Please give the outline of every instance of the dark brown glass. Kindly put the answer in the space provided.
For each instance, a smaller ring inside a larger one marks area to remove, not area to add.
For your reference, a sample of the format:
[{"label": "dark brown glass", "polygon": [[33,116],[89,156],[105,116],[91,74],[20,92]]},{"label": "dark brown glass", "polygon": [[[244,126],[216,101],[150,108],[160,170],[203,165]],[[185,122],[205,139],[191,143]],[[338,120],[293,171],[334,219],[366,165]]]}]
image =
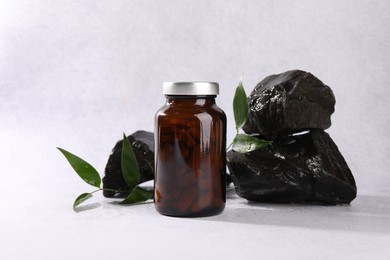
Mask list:
[{"label": "dark brown glass", "polygon": [[156,113],[155,124],[155,195],[154,200],[157,211],[164,215],[185,217],[208,216],[218,214],[224,210],[226,199],[226,117],[223,111],[216,105],[214,96],[167,96],[167,103]]}]

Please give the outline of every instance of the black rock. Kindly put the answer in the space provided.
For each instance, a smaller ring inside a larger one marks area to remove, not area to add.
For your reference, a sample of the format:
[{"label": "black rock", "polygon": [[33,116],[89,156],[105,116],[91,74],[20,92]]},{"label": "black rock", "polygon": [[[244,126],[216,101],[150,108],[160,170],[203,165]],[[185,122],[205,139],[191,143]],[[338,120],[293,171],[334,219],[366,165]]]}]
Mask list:
[{"label": "black rock", "polygon": [[[140,170],[140,183],[154,179],[154,137],[152,132],[138,131],[127,137],[131,145],[136,157]],[[129,190],[130,188],[125,182],[122,174],[121,167],[122,140],[117,142],[110,155],[105,170],[105,174],[103,178],[103,188]],[[103,195],[106,197],[126,197],[130,192],[122,192],[117,194],[111,191],[103,191]]]},{"label": "black rock", "polygon": [[271,145],[264,149],[245,154],[232,151],[228,151],[228,166],[238,195],[250,201],[283,203],[300,202],[314,202],[328,204],[337,204],[350,203],[356,196],[356,184],[350,169],[333,141],[327,133],[322,130],[313,130],[307,134],[286,137],[275,142]]},{"label": "black rock", "polygon": [[335,98],[332,90],[309,72],[297,70],[292,70],[276,75],[269,76],[262,80],[254,89],[248,98],[249,106],[249,117],[242,130],[249,134],[258,134],[270,140],[293,133],[295,133],[310,129],[328,129],[331,125],[330,115],[334,112]]}]

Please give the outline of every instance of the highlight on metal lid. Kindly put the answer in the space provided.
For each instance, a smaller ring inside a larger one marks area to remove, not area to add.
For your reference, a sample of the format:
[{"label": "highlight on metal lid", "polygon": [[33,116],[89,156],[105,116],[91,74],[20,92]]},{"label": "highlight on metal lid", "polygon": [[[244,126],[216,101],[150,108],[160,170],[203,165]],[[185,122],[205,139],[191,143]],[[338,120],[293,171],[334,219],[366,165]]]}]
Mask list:
[{"label": "highlight on metal lid", "polygon": [[163,94],[166,95],[187,95],[214,96],[219,94],[219,84],[215,82],[164,82],[163,85]]}]

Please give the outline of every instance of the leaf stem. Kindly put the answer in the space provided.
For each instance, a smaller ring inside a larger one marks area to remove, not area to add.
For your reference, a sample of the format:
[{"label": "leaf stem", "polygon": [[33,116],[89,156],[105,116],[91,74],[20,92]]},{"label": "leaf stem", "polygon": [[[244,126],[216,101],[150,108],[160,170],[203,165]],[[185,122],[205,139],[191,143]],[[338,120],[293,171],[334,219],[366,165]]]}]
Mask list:
[{"label": "leaf stem", "polygon": [[96,190],[89,193],[91,194],[95,193],[103,189],[100,188]]},{"label": "leaf stem", "polygon": [[233,142],[231,143],[230,144],[226,149],[228,152],[229,148],[233,145]]},{"label": "leaf stem", "polygon": [[131,190],[116,189],[104,188],[100,188],[100,190],[105,191],[111,191],[116,193],[125,192],[130,192]]}]

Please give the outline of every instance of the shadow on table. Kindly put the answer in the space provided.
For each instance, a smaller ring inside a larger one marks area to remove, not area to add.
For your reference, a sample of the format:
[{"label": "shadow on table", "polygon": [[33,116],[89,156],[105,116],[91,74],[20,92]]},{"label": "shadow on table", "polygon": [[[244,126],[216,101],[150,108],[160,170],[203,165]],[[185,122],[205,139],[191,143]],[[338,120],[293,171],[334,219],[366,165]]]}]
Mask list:
[{"label": "shadow on table", "polygon": [[283,226],[327,230],[341,230],[368,233],[390,233],[390,197],[361,195],[356,198],[350,205],[327,206],[317,205],[291,204],[280,204],[252,203],[240,198],[236,195],[228,195],[227,205],[224,213],[208,220],[225,222],[261,225],[266,225]]}]

